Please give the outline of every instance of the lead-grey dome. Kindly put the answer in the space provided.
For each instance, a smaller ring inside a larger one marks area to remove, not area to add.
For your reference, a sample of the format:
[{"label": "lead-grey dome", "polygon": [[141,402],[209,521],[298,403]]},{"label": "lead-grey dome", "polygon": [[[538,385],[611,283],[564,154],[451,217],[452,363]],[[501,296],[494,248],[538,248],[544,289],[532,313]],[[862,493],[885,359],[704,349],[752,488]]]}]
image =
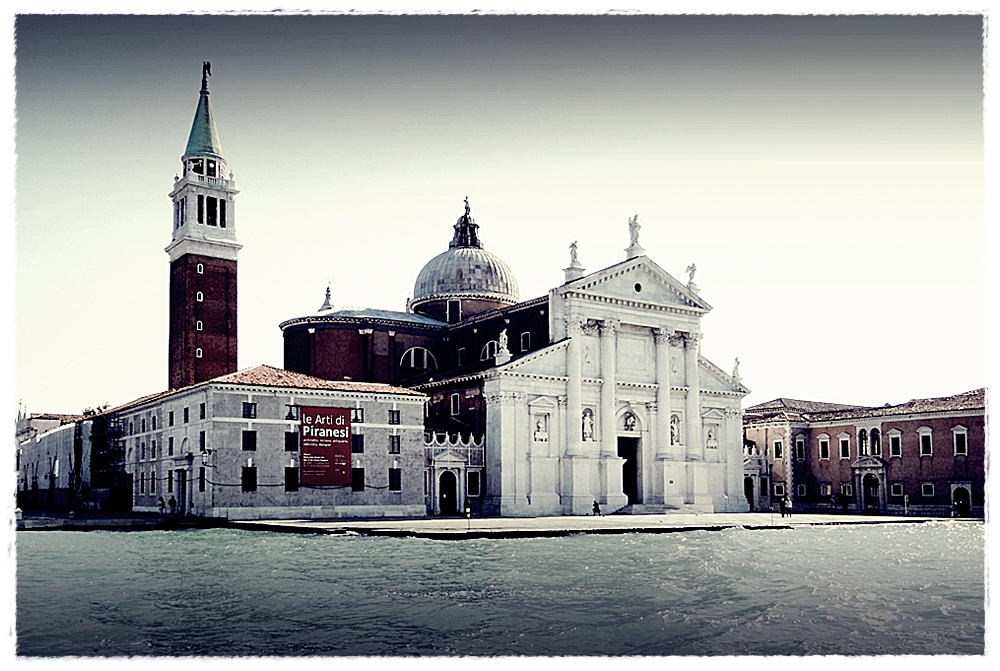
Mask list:
[{"label": "lead-grey dome", "polygon": [[478,226],[470,214],[470,209],[466,198],[466,212],[455,224],[455,233],[448,250],[432,258],[422,269],[416,279],[411,307],[434,301],[458,298],[465,299],[480,299],[512,304],[519,301],[519,290],[517,282],[509,267],[495,255],[483,249],[482,244],[478,237]]}]

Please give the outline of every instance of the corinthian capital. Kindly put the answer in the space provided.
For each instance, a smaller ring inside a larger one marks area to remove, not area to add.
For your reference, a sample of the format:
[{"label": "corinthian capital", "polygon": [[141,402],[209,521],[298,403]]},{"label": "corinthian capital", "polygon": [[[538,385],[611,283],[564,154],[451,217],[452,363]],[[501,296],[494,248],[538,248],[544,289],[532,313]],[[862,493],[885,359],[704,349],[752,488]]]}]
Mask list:
[{"label": "corinthian capital", "polygon": [[601,336],[614,336],[617,332],[621,323],[619,319],[605,319],[599,325]]}]

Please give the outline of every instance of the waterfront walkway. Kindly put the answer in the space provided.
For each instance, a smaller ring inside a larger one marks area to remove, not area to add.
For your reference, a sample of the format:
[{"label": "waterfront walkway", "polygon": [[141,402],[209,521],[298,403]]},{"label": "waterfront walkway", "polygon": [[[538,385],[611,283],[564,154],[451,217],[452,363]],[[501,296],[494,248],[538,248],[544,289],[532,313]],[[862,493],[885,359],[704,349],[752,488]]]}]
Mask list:
[{"label": "waterfront walkway", "polygon": [[[280,532],[409,537],[440,539],[550,537],[579,534],[667,533],[700,530],[714,531],[736,527],[764,530],[818,525],[870,524],[942,522],[948,520],[940,518],[892,516],[799,514],[786,518],[770,513],[670,513],[654,515],[629,515],[515,518],[473,518],[441,517],[418,519],[338,520],[272,520],[230,521],[230,527]],[[966,519],[961,522],[983,522],[979,519]]]}]

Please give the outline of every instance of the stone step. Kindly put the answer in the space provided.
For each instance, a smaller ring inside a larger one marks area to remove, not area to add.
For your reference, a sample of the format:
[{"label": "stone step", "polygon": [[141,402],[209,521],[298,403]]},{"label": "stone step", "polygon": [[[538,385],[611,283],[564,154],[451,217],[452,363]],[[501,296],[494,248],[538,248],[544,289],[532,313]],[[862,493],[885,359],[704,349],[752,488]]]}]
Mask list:
[{"label": "stone step", "polygon": [[624,515],[647,515],[664,514],[679,510],[677,506],[666,505],[662,504],[629,504],[609,514]]}]

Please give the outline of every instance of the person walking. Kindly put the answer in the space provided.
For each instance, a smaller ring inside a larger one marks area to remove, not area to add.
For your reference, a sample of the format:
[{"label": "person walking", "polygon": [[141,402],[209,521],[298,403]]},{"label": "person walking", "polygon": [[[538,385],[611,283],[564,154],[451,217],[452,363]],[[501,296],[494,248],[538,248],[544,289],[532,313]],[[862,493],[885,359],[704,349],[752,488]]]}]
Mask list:
[{"label": "person walking", "polygon": [[783,496],[779,501],[779,505],[781,517],[784,518],[786,515],[786,510],[787,498]]},{"label": "person walking", "polygon": [[158,504],[159,512],[160,515],[163,515],[165,511],[166,505],[162,496],[160,496],[158,500]]},{"label": "person walking", "polygon": [[785,511],[789,519],[792,515],[792,508],[793,504],[786,494],[783,500],[784,504]]},{"label": "person walking", "polygon": [[176,500],[173,495],[169,498],[168,503],[171,516],[174,515],[176,510]]},{"label": "person walking", "polygon": [[594,500],[593,505],[592,512],[593,510],[593,515],[598,516],[603,516],[599,504],[596,500]]}]

